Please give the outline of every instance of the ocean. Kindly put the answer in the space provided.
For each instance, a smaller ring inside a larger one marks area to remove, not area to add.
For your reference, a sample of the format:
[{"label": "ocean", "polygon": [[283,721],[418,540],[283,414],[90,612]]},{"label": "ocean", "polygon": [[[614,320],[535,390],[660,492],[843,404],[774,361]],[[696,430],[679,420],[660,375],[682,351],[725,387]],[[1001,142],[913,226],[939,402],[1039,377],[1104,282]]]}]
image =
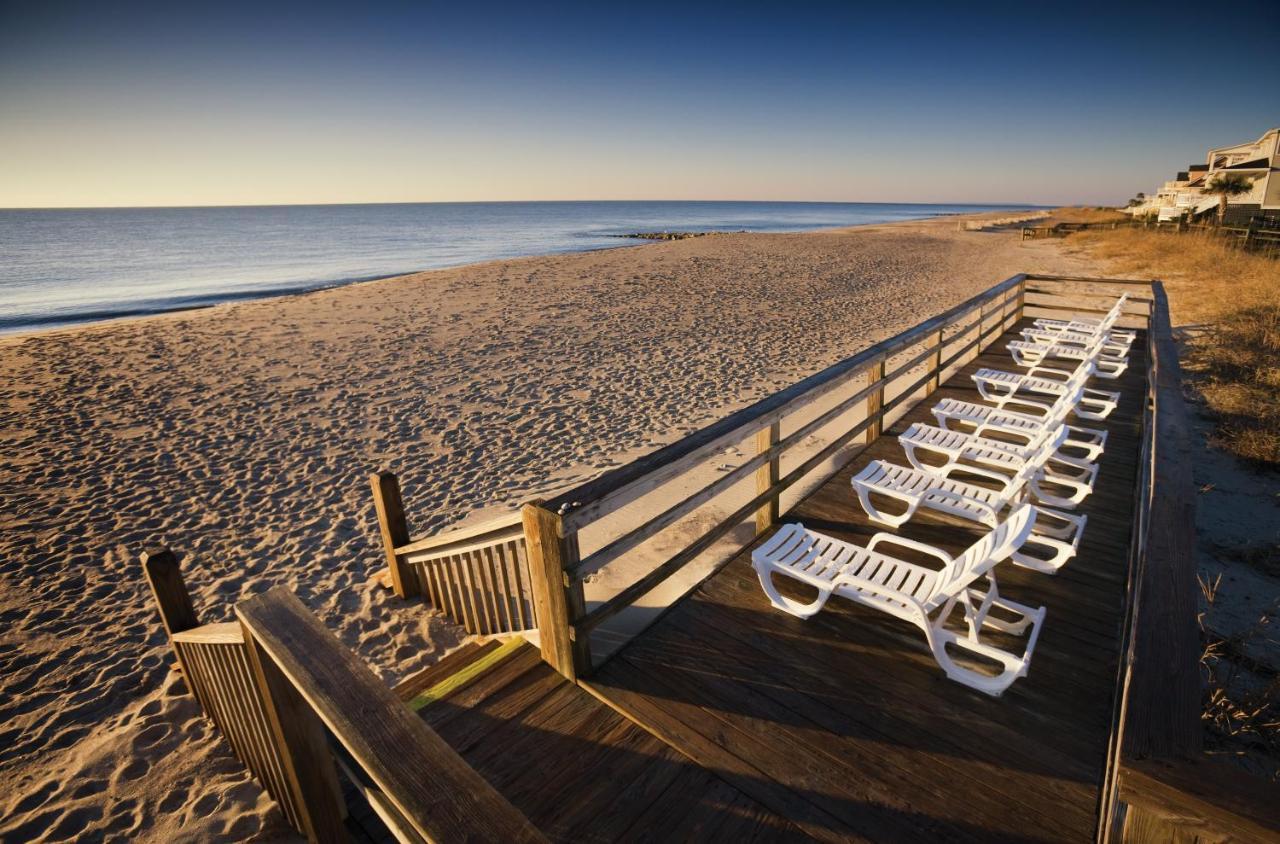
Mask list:
[{"label": "ocean", "polygon": [[943,214],[989,211],[1013,206],[849,203],[631,201],[388,204],[101,209],[0,210],[0,333],[206,306],[227,301],[307,291],[357,281],[495,259],[636,245],[638,241],[609,236],[652,231],[730,231],[785,232],[916,219]]}]

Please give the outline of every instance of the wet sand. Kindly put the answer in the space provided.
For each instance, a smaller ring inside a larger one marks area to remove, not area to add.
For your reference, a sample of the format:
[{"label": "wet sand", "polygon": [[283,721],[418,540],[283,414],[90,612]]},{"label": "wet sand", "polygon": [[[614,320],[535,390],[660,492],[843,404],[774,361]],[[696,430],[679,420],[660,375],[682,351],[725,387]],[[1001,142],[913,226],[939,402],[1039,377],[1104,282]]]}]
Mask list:
[{"label": "wet sand", "polygon": [[284,584],[389,682],[435,661],[462,641],[462,632],[418,601],[405,604],[369,581],[383,565],[366,476],[383,467],[399,473],[414,534],[445,527],[476,509],[518,502],[616,465],[619,456],[652,449],[927,317],[1019,271],[1086,272],[1087,258],[1061,255],[1057,241],[1022,242],[1015,232],[961,231],[956,218],[808,234],[732,234],[644,244],[629,248],[486,263],[280,298],[0,340],[0,725],[0,839],[57,841],[117,834],[148,840],[292,838],[292,832],[183,691],[139,569],[138,553],[159,542],[179,550],[201,621],[227,621],[237,599]]}]

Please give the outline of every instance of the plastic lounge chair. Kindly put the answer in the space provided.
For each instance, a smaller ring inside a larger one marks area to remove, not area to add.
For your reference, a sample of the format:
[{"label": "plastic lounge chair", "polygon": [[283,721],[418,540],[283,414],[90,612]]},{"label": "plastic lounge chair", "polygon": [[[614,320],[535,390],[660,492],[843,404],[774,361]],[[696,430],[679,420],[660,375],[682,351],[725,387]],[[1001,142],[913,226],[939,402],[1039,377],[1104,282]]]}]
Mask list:
[{"label": "plastic lounge chair", "polygon": [[[1037,515],[1033,507],[1025,504],[956,558],[932,546],[882,532],[873,537],[865,548],[805,529],[801,524],[786,524],[752,553],[752,562],[764,591],[774,607],[802,619],[818,613],[833,594],[911,622],[924,632],[932,654],[949,679],[996,697],[1027,672],[1045,614],[1044,607],[1035,609],[999,596],[993,568],[1020,547],[1030,535]],[[1025,636],[1025,650],[1020,656],[983,641],[981,634],[985,628]],[[816,589],[817,597],[807,603],[781,595],[772,580],[779,574]],[[999,665],[998,673],[990,675],[956,663],[947,649],[948,644]],[[942,566],[937,569],[911,562],[882,550],[887,544],[935,558]],[[962,608],[967,635],[946,628],[946,624],[958,604]],[[996,608],[1014,618],[1001,618],[991,613]],[[987,582],[985,592],[976,586],[984,577]]]},{"label": "plastic lounge chair", "polygon": [[[1027,413],[948,398],[935,405],[932,412],[940,428],[954,431],[958,425],[971,430],[966,431],[979,437],[993,434],[1021,440],[1029,445],[1043,434],[1046,425],[1056,424],[1054,417],[1055,405],[1045,414]],[[1104,430],[1068,425],[1064,425],[1069,434],[1062,447],[1080,449],[1087,460],[1096,460],[1104,451],[1108,433]],[[1067,403],[1071,396],[1059,397],[1059,402]]]},{"label": "plastic lounge chair", "polygon": [[1024,328],[1020,332],[1024,340],[1045,345],[1053,345],[1061,343],[1089,347],[1098,342],[1102,356],[1120,359],[1127,357],[1134,335],[1128,335],[1128,339],[1114,338],[1112,334],[1097,335],[1072,331],[1052,331],[1035,328]]},{"label": "plastic lounge chair", "polygon": [[[983,400],[1002,408],[1008,404],[1036,407],[1046,411],[1050,406],[1041,401],[1032,400],[1019,396],[1020,391],[1058,397],[1074,393],[1095,370],[1093,361],[1086,361],[1074,372],[1064,379],[1048,377],[1049,373],[1068,374],[1063,370],[1055,370],[1044,367],[1036,367],[1023,374],[984,368],[978,370],[972,377]],[[1100,420],[1106,418],[1117,406],[1119,393],[1084,388],[1076,400],[1074,411],[1079,418]]]},{"label": "plastic lounge chair", "polygon": [[[1123,314],[1123,307],[1127,300],[1129,293],[1120,296],[1107,311],[1105,315],[1099,318],[1077,317],[1068,320],[1048,318],[1037,318],[1033,324],[1038,328],[1051,331],[1069,330],[1092,334],[1103,334],[1112,330],[1115,324]],[[1132,332],[1121,331],[1122,334],[1132,334]]]},{"label": "plastic lounge chair", "polygon": [[1041,343],[1030,341],[1011,341],[1006,345],[1016,364],[1025,367],[1035,367],[1043,365],[1045,360],[1055,358],[1077,361],[1093,360],[1095,367],[1095,376],[1111,380],[1117,378],[1126,370],[1127,362],[1123,357],[1101,355],[1100,350],[1092,351],[1086,346],[1076,345],[1067,342]]},{"label": "plastic lounge chair", "polygon": [[[1046,426],[1042,433],[1024,444],[1014,443],[947,429],[924,423],[913,423],[898,439],[911,465],[918,469],[945,475],[953,466],[976,465],[1016,474],[1028,460],[1034,459],[1045,438],[1055,435],[1063,426],[1056,429]],[[1049,456],[1048,462],[1067,467],[1055,470],[1078,481],[1092,481],[1096,476],[1096,465],[1086,458],[1069,456],[1056,452]],[[920,453],[937,455],[945,461],[940,465],[928,463],[921,458]],[[1063,432],[1061,441],[1065,442],[1069,432]]]},{"label": "plastic lounge chair", "polygon": [[[1091,493],[1097,470],[1094,466],[1082,478],[1061,474],[1045,469],[1043,456],[1025,461],[1017,474],[1010,477],[983,467],[952,465],[945,473],[902,466],[875,459],[850,481],[860,503],[872,521],[895,528],[907,522],[922,507],[992,527],[999,523],[1001,511],[1018,507],[1032,494],[1039,504],[1072,509]],[[1087,518],[1081,514],[1070,514],[1039,505],[1040,516],[1031,545],[1048,553],[1033,555],[1020,551],[1014,553],[1013,560],[1027,568],[1050,573],[1057,571],[1075,555]],[[904,504],[902,512],[892,513],[872,500],[873,493]],[[991,486],[954,478],[955,473],[968,475],[988,481]],[[1042,453],[1049,453],[1061,440],[1059,436],[1041,447]],[[1065,494],[1055,494],[1053,488],[1061,488]]]}]

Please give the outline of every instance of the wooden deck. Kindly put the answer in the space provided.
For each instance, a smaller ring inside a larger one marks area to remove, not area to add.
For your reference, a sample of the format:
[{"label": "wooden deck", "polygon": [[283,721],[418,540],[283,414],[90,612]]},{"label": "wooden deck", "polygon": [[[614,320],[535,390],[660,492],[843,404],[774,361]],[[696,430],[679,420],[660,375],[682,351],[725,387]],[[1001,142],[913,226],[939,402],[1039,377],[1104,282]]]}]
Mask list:
[{"label": "wooden deck", "polygon": [[[835,598],[812,620],[802,621],[772,609],[758,585],[746,549],[578,686],[568,683],[526,648],[421,712],[429,724],[541,830],[556,839],[808,837],[829,840],[1093,840],[1112,729],[1146,372],[1145,343],[1138,339],[1123,378],[1091,385],[1123,392],[1120,407],[1102,424],[1110,434],[1094,493],[1080,509],[1089,519],[1077,557],[1054,577],[1003,563],[998,570],[1001,593],[1048,611],[1029,674],[996,699],[947,680],[928,652],[923,634],[909,624]],[[849,478],[873,457],[905,462],[895,436],[945,396],[977,400],[969,374],[979,366],[1014,369],[1004,349],[1009,333],[917,407],[782,519],[863,543],[880,529],[869,523],[850,488]],[[972,524],[922,513],[899,532],[956,551],[980,535]]]}]

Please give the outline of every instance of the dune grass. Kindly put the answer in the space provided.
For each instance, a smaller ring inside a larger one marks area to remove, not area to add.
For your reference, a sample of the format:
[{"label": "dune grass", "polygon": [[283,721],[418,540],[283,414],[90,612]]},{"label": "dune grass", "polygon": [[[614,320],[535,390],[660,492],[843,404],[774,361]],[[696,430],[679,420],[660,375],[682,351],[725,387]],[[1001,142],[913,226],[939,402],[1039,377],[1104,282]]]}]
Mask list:
[{"label": "dune grass", "polygon": [[1100,207],[1070,206],[1054,209],[1046,219],[1036,224],[1051,226],[1058,223],[1095,223],[1128,222],[1133,218],[1112,208]]},{"label": "dune grass", "polygon": [[1213,444],[1257,466],[1280,469],[1280,261],[1236,248],[1231,242],[1202,233],[1173,234],[1131,229],[1087,231],[1073,236],[1070,247],[1107,261],[1116,275],[1159,278],[1166,283],[1174,327],[1184,329],[1187,339],[1184,367],[1216,423]]}]

